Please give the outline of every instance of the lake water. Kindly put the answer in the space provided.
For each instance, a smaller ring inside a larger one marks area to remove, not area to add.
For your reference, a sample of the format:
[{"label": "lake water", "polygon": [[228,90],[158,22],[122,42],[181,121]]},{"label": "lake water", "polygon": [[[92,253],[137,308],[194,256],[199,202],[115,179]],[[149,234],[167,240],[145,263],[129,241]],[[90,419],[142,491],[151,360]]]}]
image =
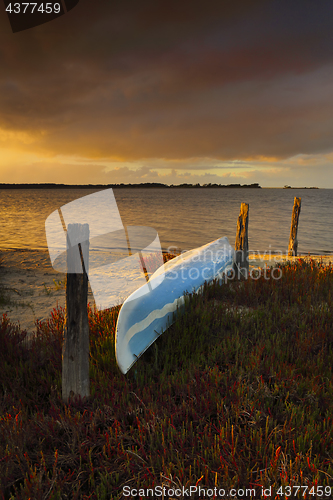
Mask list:
[{"label": "lake water", "polygon": [[[225,235],[234,246],[238,218],[241,202],[249,203],[249,247],[251,251],[262,253],[272,251],[287,252],[294,197],[302,197],[302,204],[298,234],[298,254],[328,255],[333,253],[333,227],[332,222],[333,190],[325,189],[314,190],[294,189],[238,189],[208,188],[194,189],[184,188],[172,189],[122,188],[113,190],[123,224],[127,226],[146,226],[154,228],[158,233],[163,251],[175,246],[183,251],[198,247]],[[67,203],[97,191],[96,189],[13,189],[0,191],[0,212],[1,216],[0,249],[9,249],[46,250],[47,246],[45,231],[45,221],[50,214]]]}]

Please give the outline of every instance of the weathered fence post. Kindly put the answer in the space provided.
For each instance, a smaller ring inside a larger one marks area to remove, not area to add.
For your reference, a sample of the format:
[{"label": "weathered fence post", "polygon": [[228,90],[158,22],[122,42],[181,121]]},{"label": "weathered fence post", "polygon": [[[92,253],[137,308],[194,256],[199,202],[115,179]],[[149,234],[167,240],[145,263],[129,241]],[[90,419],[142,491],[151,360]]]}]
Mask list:
[{"label": "weathered fence post", "polygon": [[236,276],[237,274],[240,279],[241,275],[247,279],[249,273],[248,250],[248,233],[249,211],[249,204],[241,203],[240,214],[238,218],[237,224],[237,228],[235,244],[236,257],[235,270]]},{"label": "weathered fence post", "polygon": [[298,245],[297,236],[299,217],[301,209],[301,198],[296,198],[295,196],[294,201],[292,216],[291,227],[290,234],[288,252],[288,256],[297,256],[297,249]]},{"label": "weathered fence post", "polygon": [[89,244],[89,224],[69,224],[67,230],[67,274],[66,297],[66,313],[64,329],[64,339],[62,355],[62,399],[67,402],[69,398],[73,396],[88,397],[90,393],[89,366],[89,330],[87,306],[88,286],[88,278],[87,274],[88,270]]}]

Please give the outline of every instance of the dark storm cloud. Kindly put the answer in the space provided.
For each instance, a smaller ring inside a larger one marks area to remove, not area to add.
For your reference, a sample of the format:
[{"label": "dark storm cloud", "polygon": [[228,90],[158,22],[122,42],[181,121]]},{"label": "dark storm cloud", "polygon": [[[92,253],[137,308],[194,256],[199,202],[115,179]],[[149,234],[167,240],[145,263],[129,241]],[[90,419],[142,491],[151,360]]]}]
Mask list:
[{"label": "dark storm cloud", "polygon": [[12,34],[3,12],[0,19],[0,128],[38,133],[38,140],[29,146],[50,154],[72,154],[90,157],[121,157],[131,159],[155,157],[176,158],[203,156],[226,158],[265,156],[285,157],[299,153],[316,153],[330,150],[333,131],[332,49],[331,36],[332,26],[331,3],[303,1],[200,2],[104,1],[82,0],[77,7],[61,18],[25,32]]}]

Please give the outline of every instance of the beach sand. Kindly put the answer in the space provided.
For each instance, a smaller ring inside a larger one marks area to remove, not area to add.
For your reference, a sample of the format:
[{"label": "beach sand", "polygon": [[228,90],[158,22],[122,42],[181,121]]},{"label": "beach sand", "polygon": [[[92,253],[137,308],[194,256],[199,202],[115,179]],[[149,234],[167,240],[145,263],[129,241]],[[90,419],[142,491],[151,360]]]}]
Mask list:
[{"label": "beach sand", "polygon": [[[0,306],[0,315],[6,313],[13,324],[19,325],[22,330],[26,330],[30,334],[36,331],[36,320],[47,320],[50,316],[52,309],[58,306],[65,307],[65,274],[56,271],[51,267],[48,251],[18,250],[0,250],[0,260],[2,264],[0,271],[0,282],[5,289],[8,304]],[[250,269],[260,269],[273,266],[282,261],[293,260],[301,258],[307,260],[311,258],[319,262],[321,259],[326,266],[333,261],[333,256],[304,256],[291,258],[287,256],[269,255],[256,255],[250,256]],[[89,285],[88,301],[91,305],[95,304],[93,295]]]},{"label": "beach sand", "polygon": [[[65,274],[55,271],[51,265],[48,252],[44,251],[20,250],[0,250],[0,257],[2,265],[0,271],[0,282],[5,289],[4,293],[7,299],[5,305],[0,304],[0,315],[7,314],[9,319],[13,324],[18,325],[29,333],[35,332],[36,328],[35,323],[37,319],[42,320],[48,319],[53,308],[58,305],[64,307],[65,305]],[[93,297],[89,287],[88,301],[93,303]]]}]

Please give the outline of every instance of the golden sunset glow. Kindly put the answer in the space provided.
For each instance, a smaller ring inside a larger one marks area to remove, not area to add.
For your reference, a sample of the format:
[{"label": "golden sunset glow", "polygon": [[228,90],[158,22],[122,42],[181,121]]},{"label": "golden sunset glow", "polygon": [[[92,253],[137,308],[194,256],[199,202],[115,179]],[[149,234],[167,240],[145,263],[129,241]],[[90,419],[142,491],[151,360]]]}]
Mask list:
[{"label": "golden sunset glow", "polygon": [[82,2],[67,15],[40,26],[13,35],[6,17],[0,17],[1,63],[0,88],[0,182],[119,183],[161,182],[170,184],[189,183],[242,183],[257,182],[264,186],[302,185],[307,186],[332,187],[333,87],[333,68],[330,43],[331,28],[326,4],[302,6],[297,2],[288,7],[288,15],[274,2],[257,1],[236,3],[210,2],[206,5],[191,4],[191,15],[185,15],[181,5],[169,12],[145,0],[127,10],[121,2],[94,5],[93,11],[89,2]]}]

